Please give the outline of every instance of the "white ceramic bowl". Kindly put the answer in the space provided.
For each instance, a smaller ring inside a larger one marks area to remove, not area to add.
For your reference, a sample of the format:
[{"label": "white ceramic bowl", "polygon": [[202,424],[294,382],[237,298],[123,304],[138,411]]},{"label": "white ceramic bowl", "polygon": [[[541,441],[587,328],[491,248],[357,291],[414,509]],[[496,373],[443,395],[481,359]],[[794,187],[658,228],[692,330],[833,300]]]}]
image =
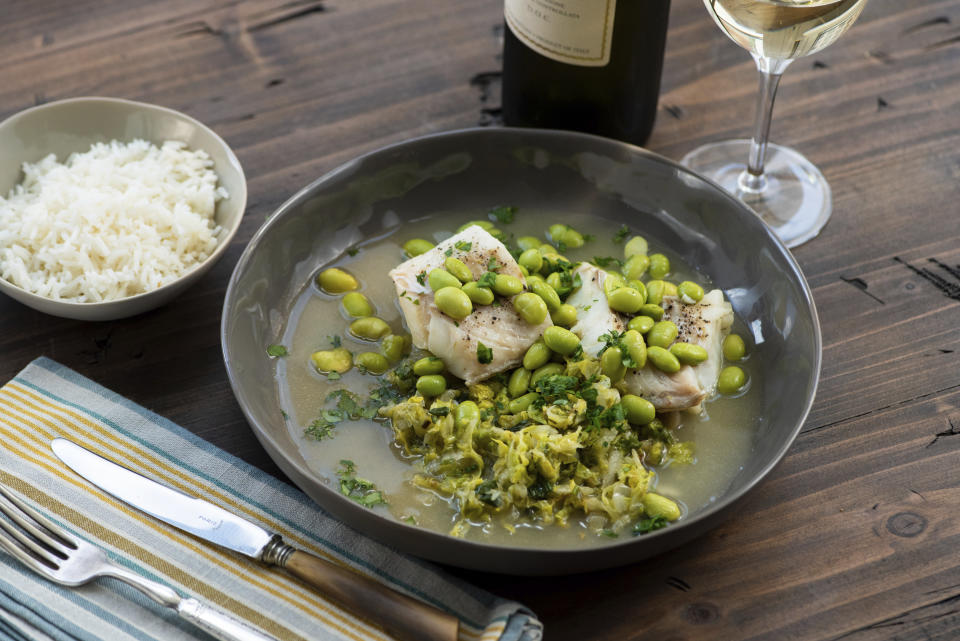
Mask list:
[{"label": "white ceramic bowl", "polygon": [[28,292],[0,278],[0,291],[28,306],[51,315],[89,321],[106,321],[135,315],[163,305],[181,293],[209,270],[225,251],[239,227],[246,205],[246,181],[239,161],[224,140],[203,124],[179,112],[159,106],[113,98],[83,97],[50,103],[25,110],[0,123],[0,193],[5,197],[22,178],[23,162],[36,162],[53,152],[61,162],[71,153],[87,151],[93,143],[114,140],[127,142],[140,138],[158,145],[167,140],[183,141],[189,147],[206,151],[214,162],[214,168],[230,197],[217,203],[215,218],[221,229],[217,247],[205,260],[172,283],[148,292],[107,302],[85,303],[57,301]]}]

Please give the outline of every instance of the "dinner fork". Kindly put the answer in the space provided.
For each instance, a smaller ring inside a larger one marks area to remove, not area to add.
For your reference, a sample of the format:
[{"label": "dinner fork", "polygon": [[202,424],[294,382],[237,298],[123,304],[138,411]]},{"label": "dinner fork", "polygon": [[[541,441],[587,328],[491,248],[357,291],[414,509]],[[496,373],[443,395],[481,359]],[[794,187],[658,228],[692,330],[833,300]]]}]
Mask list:
[{"label": "dinner fork", "polygon": [[32,570],[58,584],[73,587],[81,585],[99,577],[108,577],[120,580],[134,587],[161,605],[176,611],[179,615],[215,637],[224,641],[277,641],[241,621],[192,598],[183,598],[171,588],[144,578],[111,561],[101,549],[86,541],[75,537],[36,511],[5,487],[0,484],[0,513],[7,518],[0,518],[0,547]]}]

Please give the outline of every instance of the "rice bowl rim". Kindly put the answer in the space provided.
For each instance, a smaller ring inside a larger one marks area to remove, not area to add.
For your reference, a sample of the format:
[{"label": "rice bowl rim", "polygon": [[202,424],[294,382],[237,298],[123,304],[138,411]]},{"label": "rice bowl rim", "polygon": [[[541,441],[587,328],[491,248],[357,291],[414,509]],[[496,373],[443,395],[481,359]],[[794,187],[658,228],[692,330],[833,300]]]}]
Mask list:
[{"label": "rice bowl rim", "polygon": [[[140,313],[161,305],[178,294],[215,263],[224,254],[239,230],[246,209],[247,197],[246,178],[240,161],[225,140],[209,127],[191,116],[167,107],[119,98],[87,96],[64,99],[28,108],[14,114],[0,122],[0,132],[16,126],[22,121],[47,110],[68,108],[72,105],[87,106],[98,103],[114,107],[120,106],[147,116],[148,121],[164,116],[185,123],[210,137],[225,157],[227,168],[216,162],[212,148],[194,145],[182,140],[190,150],[202,150],[214,160],[214,170],[218,178],[218,187],[224,187],[222,169],[235,171],[241,189],[236,194],[234,189],[228,190],[228,198],[217,202],[213,220],[221,229],[216,248],[202,261],[193,265],[171,282],[146,292],[99,302],[77,302],[54,299],[30,292],[0,277],[0,291],[28,306],[53,315],[88,320],[112,320]],[[220,220],[220,205],[226,201],[239,212],[228,227]],[[38,162],[53,152],[47,152],[38,159],[10,158],[6,161],[16,163],[21,176],[23,162]],[[110,139],[127,144],[139,137],[157,146],[164,143],[144,135],[137,135],[127,139]],[[85,152],[97,141],[94,134],[89,134],[89,142]],[[156,298],[156,304],[151,304],[150,298]],[[58,157],[57,162],[66,161]]]}]

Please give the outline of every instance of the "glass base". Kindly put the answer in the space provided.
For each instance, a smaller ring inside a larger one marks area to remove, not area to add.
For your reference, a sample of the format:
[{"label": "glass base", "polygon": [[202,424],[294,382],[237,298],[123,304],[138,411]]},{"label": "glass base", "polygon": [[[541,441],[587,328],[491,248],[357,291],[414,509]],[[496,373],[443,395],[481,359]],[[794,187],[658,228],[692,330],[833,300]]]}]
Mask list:
[{"label": "glass base", "polygon": [[816,236],[826,223],[832,212],[830,187],[821,172],[803,156],[793,149],[768,143],[763,177],[753,176],[746,172],[746,162],[749,155],[751,140],[741,139],[708,144],[692,150],[680,162],[695,172],[715,182],[752,208],[758,215],[778,236],[787,247],[795,247]]}]

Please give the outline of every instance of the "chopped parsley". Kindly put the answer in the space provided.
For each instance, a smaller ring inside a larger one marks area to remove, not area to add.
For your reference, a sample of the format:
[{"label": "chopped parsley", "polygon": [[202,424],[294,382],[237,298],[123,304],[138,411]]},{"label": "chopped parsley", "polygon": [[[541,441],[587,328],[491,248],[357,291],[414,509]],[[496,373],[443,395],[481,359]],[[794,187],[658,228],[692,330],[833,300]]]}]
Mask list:
[{"label": "chopped parsley", "polygon": [[604,344],[599,354],[601,355],[608,349],[612,347],[619,348],[622,356],[621,361],[624,366],[629,369],[637,368],[638,364],[630,355],[629,350],[623,342],[623,337],[626,332],[619,332],[612,330],[598,337],[598,341]]},{"label": "chopped parsley", "polygon": [[462,241],[456,241],[455,245],[456,249],[461,251],[466,252],[470,251],[472,247],[472,242]]},{"label": "chopped parsley", "polygon": [[285,421],[289,419],[289,415],[286,411],[281,409],[281,414],[283,418]]},{"label": "chopped parsley", "polygon": [[272,357],[284,357],[288,355],[288,349],[283,345],[278,344],[274,344],[267,347],[267,354]]},{"label": "chopped parsley", "polygon": [[516,206],[499,206],[490,210],[488,213],[489,218],[504,224],[509,224],[513,222],[514,216],[517,210]]},{"label": "chopped parsley", "polygon": [[623,242],[630,233],[630,229],[626,225],[622,225],[613,237],[613,242],[617,244]]},{"label": "chopped parsley", "polygon": [[594,256],[593,259],[594,264],[604,269],[612,265],[619,269],[623,265],[623,261],[617,258],[610,256],[603,257],[599,256]]},{"label": "chopped parsley", "polygon": [[354,247],[352,247],[347,250],[348,255],[352,257],[357,255],[359,253],[359,249]]},{"label": "chopped parsley", "polygon": [[333,381],[340,380],[341,378],[341,374],[337,372],[333,371],[327,373],[326,377],[328,381]]},{"label": "chopped parsley", "polygon": [[341,337],[338,335],[327,336],[329,341],[333,348],[337,348],[341,347],[342,342],[341,341]]},{"label": "chopped parsley", "polygon": [[496,272],[502,266],[495,256],[492,256],[489,260],[487,265],[487,269],[491,272]]},{"label": "chopped parsley", "polygon": [[372,392],[365,404],[361,405],[359,397],[355,394],[345,389],[336,390],[327,395],[325,402],[329,404],[335,402],[335,407],[323,409],[318,417],[305,430],[306,435],[320,441],[331,436],[338,423],[347,420],[372,419],[376,417],[380,407],[390,402],[391,398],[384,398],[380,389]]},{"label": "chopped parsley", "polygon": [[662,515],[649,518],[641,519],[633,526],[633,534],[638,535],[645,534],[665,527],[668,525],[668,521]]},{"label": "chopped parsley", "polygon": [[444,255],[448,257],[451,257],[453,253],[453,248],[448,247],[444,252]]},{"label": "chopped parsley", "polygon": [[493,287],[496,279],[496,273],[491,271],[487,271],[477,281],[477,285],[480,287],[484,287],[489,289]]},{"label": "chopped parsley", "polygon": [[354,462],[349,460],[340,460],[341,467],[337,470],[340,493],[369,508],[387,503],[381,491],[377,489],[373,482],[355,476],[356,466]]},{"label": "chopped parsley", "polygon": [[428,411],[431,415],[436,416],[447,416],[450,412],[450,408],[446,406],[437,406],[435,407],[431,407]]},{"label": "chopped parsley", "polygon": [[422,271],[416,275],[416,279],[419,284],[422,285],[426,285],[427,275],[425,271]]},{"label": "chopped parsley", "polygon": [[583,234],[583,239],[585,243],[588,242],[595,240],[596,236],[588,233],[589,234]]},{"label": "chopped parsley", "polygon": [[483,343],[478,341],[477,352],[477,359],[479,363],[483,364],[487,364],[493,361],[493,350],[489,347],[485,346]]}]

